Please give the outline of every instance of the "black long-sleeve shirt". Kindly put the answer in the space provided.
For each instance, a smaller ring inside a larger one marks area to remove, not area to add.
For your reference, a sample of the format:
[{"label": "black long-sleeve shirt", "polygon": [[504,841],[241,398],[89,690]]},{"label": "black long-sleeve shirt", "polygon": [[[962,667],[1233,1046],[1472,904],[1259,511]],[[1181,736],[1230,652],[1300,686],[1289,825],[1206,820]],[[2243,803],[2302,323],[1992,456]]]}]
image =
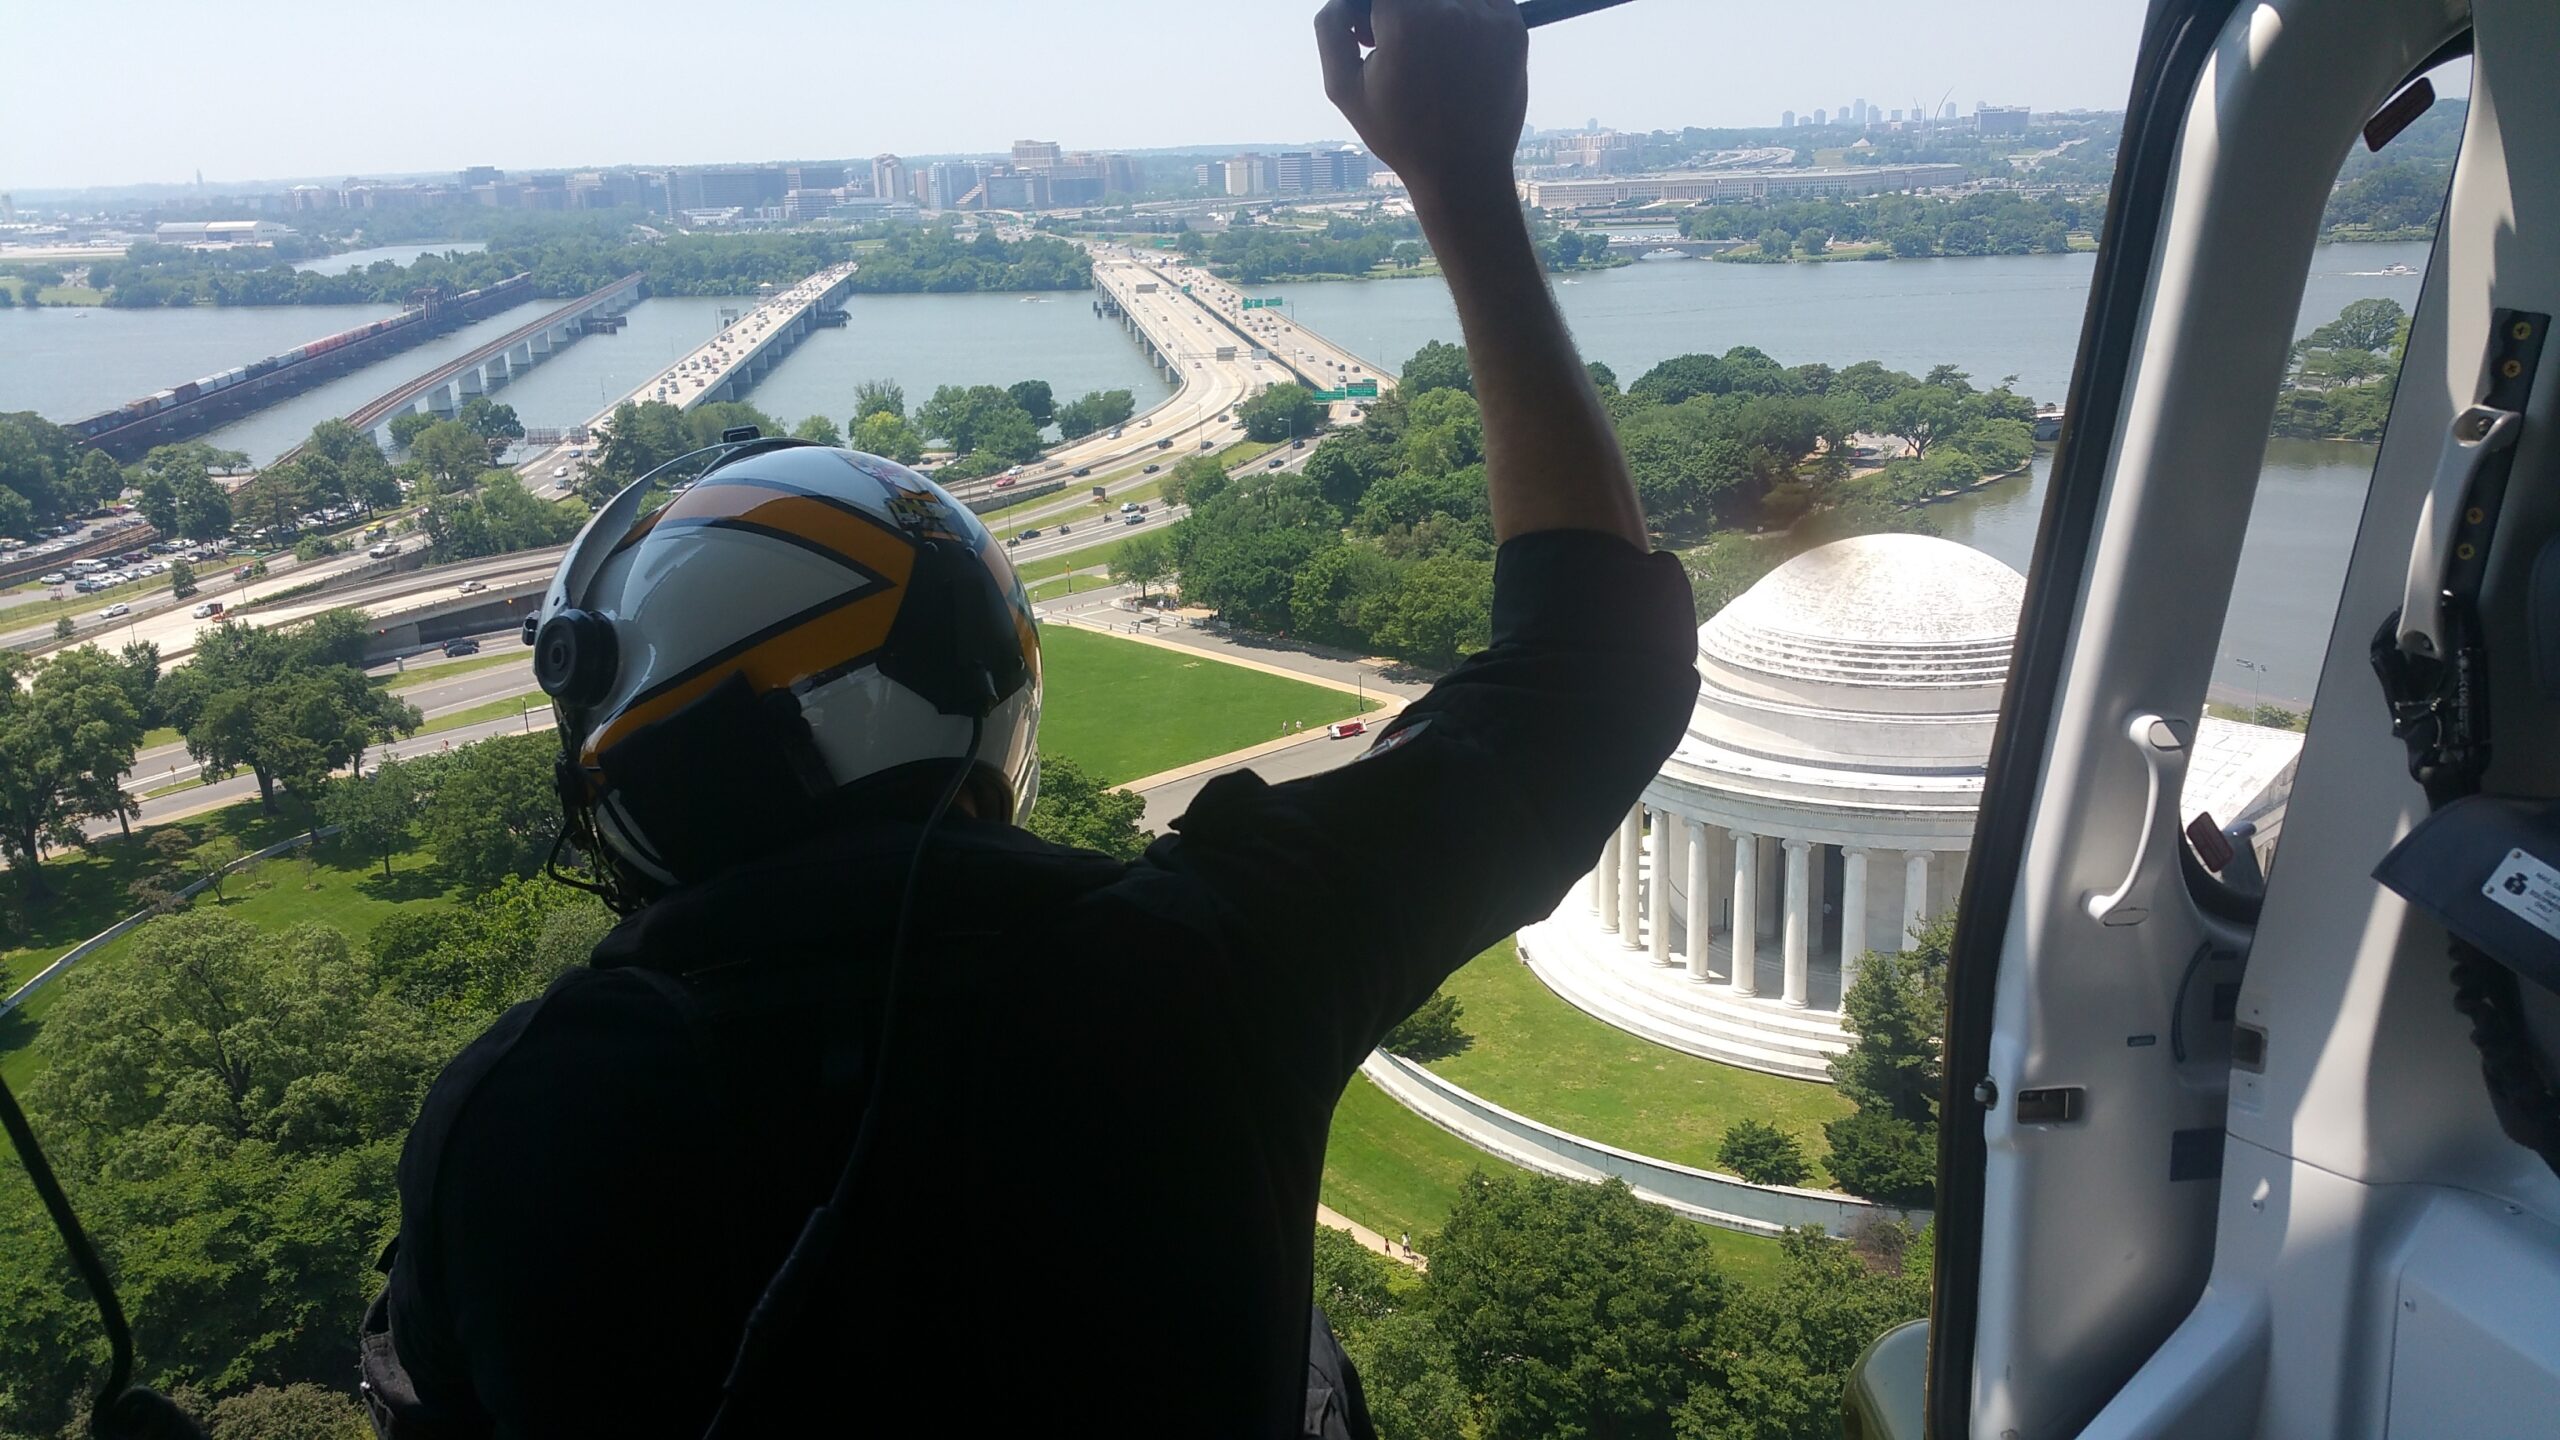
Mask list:
[{"label": "black long-sleeve shirt", "polygon": [[[1096,1430],[1174,1436],[1294,1436],[1303,1409],[1313,1217],[1332,1108],[1362,1058],[1451,971],[1559,901],[1677,741],[1695,698],[1690,597],[1677,561],[1595,533],[1545,532],[1509,541],[1497,559],[1492,642],[1396,719],[1356,764],[1283,784],[1223,775],[1136,864],[1060,849],[1013,829],[953,818],[930,837],[872,1158],[832,1267],[757,1415],[772,1433],[831,1433],[823,1418],[950,1433]],[[400,1164],[404,1225],[388,1301],[392,1336],[423,1397],[462,1429],[510,1435],[694,1436],[707,1423],[748,1311],[847,1154],[879,1021],[879,982],[916,829],[887,824],[840,831],[658,901],[616,929],[585,967],[503,1017],[438,1079]]]}]

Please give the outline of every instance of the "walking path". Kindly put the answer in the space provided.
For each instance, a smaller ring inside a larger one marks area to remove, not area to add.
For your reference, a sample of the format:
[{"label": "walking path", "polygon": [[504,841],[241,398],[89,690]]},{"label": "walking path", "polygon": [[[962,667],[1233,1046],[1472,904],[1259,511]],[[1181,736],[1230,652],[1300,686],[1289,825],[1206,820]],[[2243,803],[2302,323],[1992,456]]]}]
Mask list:
[{"label": "walking path", "polygon": [[1348,1233],[1365,1248],[1417,1270],[1427,1270],[1427,1260],[1418,1253],[1320,1204],[1315,1212],[1318,1225]]}]

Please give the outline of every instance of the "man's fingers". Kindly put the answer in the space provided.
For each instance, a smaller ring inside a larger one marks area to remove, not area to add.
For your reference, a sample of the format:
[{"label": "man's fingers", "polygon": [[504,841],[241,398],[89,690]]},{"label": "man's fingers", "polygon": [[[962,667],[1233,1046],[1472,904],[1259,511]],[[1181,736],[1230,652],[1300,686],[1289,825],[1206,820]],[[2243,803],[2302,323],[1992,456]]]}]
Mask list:
[{"label": "man's fingers", "polygon": [[1362,59],[1359,36],[1354,32],[1355,8],[1348,0],[1330,0],[1314,17],[1318,51],[1323,73],[1325,93],[1337,106],[1348,108],[1361,94]]}]

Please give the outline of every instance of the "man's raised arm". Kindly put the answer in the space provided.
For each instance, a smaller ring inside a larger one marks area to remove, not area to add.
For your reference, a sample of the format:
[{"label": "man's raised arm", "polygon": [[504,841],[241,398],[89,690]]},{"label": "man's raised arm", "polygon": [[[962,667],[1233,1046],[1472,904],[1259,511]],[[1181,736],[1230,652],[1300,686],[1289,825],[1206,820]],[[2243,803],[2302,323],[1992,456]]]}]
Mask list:
[{"label": "man's raised arm", "polygon": [[1377,156],[1391,165],[1407,189],[1453,295],[1463,328],[1482,415],[1492,517],[1497,541],[1544,530],[1579,529],[1614,534],[1642,550],[1647,543],[1642,513],[1611,427],[1550,293],[1513,189],[1512,160],[1525,121],[1527,33],[1511,0],[1377,0],[1365,24],[1345,0],[1332,0],[1315,20],[1327,93]]}]

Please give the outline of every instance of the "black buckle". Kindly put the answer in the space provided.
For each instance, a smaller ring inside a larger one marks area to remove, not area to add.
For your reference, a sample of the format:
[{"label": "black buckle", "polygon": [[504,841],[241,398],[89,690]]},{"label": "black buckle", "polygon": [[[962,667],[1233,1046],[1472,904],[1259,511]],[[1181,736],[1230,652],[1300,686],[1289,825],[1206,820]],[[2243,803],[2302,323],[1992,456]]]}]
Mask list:
[{"label": "black buckle", "polygon": [[2387,617],[2369,645],[2369,655],[2390,711],[2393,733],[2407,747],[2409,775],[2425,789],[2432,808],[2476,791],[2490,758],[2487,670],[2468,605],[2456,602],[2447,605],[2447,654],[2442,660],[2413,655],[2399,646],[2399,611]]}]

